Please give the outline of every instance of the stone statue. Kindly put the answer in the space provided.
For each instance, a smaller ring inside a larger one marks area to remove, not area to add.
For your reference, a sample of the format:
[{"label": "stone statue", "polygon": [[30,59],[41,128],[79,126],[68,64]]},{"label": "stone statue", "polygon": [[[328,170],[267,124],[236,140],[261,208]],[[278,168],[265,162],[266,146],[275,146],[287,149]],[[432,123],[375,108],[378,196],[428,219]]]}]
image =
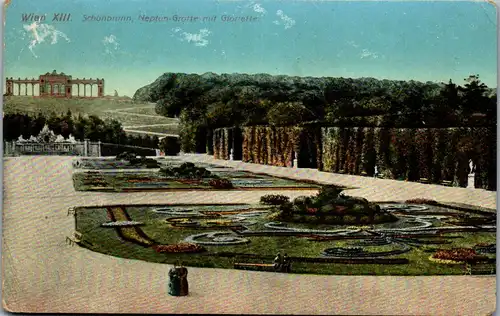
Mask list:
[{"label": "stone statue", "polygon": [[234,150],[235,149],[231,148],[230,153],[230,160],[233,161],[234,159]]}]

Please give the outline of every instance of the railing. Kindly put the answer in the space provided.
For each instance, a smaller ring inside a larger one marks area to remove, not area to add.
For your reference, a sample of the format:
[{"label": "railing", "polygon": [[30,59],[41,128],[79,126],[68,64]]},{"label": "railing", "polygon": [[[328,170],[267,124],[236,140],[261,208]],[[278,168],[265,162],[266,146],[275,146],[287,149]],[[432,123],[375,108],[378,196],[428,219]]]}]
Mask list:
[{"label": "railing", "polygon": [[96,157],[101,156],[101,142],[92,142],[85,140],[86,141],[73,143],[68,142],[52,143],[26,142],[13,141],[13,142],[4,142],[4,156],[29,155],[59,155],[82,156],[92,156]]},{"label": "railing", "polygon": [[17,141],[7,142],[4,143],[4,156],[33,155],[55,155],[78,156],[90,157],[113,156],[125,151],[134,152],[140,156],[157,156],[157,149],[129,145],[105,143],[100,142],[91,142],[88,140],[73,143],[69,142],[48,143],[30,142],[21,142]]}]

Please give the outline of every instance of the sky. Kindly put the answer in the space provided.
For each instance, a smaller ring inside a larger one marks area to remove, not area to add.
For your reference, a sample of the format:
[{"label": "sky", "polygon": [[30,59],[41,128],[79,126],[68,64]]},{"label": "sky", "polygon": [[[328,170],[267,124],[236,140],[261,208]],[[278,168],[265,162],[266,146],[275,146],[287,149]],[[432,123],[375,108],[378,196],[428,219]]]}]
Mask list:
[{"label": "sky", "polygon": [[[4,71],[6,77],[34,77],[55,70],[69,74],[76,78],[105,78],[105,94],[112,95],[116,89],[120,95],[132,96],[137,89],[152,82],[165,72],[200,73],[264,73],[303,76],[317,76],[429,81],[442,82],[451,79],[461,85],[470,74],[479,74],[481,80],[491,87],[497,87],[497,43],[495,7],[487,2],[436,2],[275,1],[140,0],[13,0],[6,9]],[[71,14],[69,21],[53,21],[56,13]],[[35,21],[34,15],[45,16],[45,20]],[[238,21],[228,21],[227,17],[238,18]],[[103,17],[112,21],[97,21]]]}]

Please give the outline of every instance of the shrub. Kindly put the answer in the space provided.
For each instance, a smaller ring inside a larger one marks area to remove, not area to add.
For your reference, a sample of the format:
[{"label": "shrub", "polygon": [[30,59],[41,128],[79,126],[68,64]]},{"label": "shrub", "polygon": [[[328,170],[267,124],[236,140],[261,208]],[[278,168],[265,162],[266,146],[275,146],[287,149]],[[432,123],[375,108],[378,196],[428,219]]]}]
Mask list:
[{"label": "shrub", "polygon": [[418,204],[436,205],[438,204],[435,200],[419,198],[414,198],[416,199],[410,199],[405,201],[405,203]]},{"label": "shrub", "polygon": [[175,178],[186,179],[193,179],[212,178],[216,178],[216,175],[212,175],[210,171],[205,168],[200,167],[196,167],[193,163],[187,162],[178,167],[172,167],[160,168],[160,172],[163,176]]},{"label": "shrub", "polygon": [[231,181],[227,179],[211,179],[208,183],[210,186],[216,189],[232,189],[233,187],[233,185]]},{"label": "shrub", "polygon": [[290,198],[287,196],[277,194],[279,195],[265,195],[260,198],[260,200],[261,204],[270,205],[281,205],[290,201]]},{"label": "shrub", "polygon": [[126,151],[118,154],[115,159],[118,160],[132,161],[132,160],[136,159],[136,153],[130,152],[126,152]]},{"label": "shrub", "polygon": [[175,156],[180,153],[181,148],[181,144],[179,139],[180,138],[171,136],[168,136],[160,140],[159,147],[159,149],[163,152],[168,156]]},{"label": "shrub", "polygon": [[293,202],[294,207],[295,206],[299,206],[299,207],[311,204],[311,198],[307,196],[300,196],[296,198],[295,198]]}]

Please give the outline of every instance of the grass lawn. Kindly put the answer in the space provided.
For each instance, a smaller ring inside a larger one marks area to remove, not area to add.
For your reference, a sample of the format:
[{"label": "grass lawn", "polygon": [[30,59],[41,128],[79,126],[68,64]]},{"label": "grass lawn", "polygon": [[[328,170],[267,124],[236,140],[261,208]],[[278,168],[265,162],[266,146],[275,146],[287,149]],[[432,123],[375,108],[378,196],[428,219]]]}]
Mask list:
[{"label": "grass lawn", "polygon": [[178,135],[180,131],[180,127],[176,124],[174,125],[154,126],[131,127],[132,129],[137,130],[148,132],[160,133],[167,134],[171,134]]},{"label": "grass lawn", "polygon": [[[4,97],[3,111],[7,114],[14,113],[24,113],[34,115],[40,112],[46,115],[49,115],[54,112],[57,114],[64,114],[69,110],[75,115],[79,114],[96,115],[103,119],[108,118],[116,119],[121,122],[123,126],[134,125],[166,124],[177,123],[178,119],[172,118],[168,118],[158,115],[154,111],[154,105],[134,102],[130,99],[112,97],[100,99],[78,99],[34,98],[30,96],[18,96],[14,97]],[[134,115],[134,113],[151,115],[153,116],[144,116]],[[123,111],[127,113],[113,112],[108,111]],[[135,107],[139,109],[129,109]],[[141,112],[147,111],[146,114]]]},{"label": "grass lawn", "polygon": [[[356,240],[313,241],[303,237],[291,236],[271,237],[243,236],[251,241],[245,244],[226,246],[203,246],[208,250],[204,253],[194,254],[157,253],[153,249],[120,239],[115,228],[102,228],[101,224],[109,221],[105,208],[77,208],[77,230],[83,234],[84,246],[94,251],[120,257],[162,263],[182,262],[188,266],[223,268],[233,268],[234,262],[272,263],[272,259],[278,252],[286,253],[291,257],[305,257],[312,258],[321,257],[321,252],[327,248],[355,245]],[[423,251],[431,247],[435,249],[446,249],[458,247],[472,247],[479,243],[496,243],[496,233],[481,232],[477,233],[457,233],[443,234],[444,238],[449,237],[461,237],[446,239],[452,243],[415,247],[408,252],[394,257],[409,259],[409,264],[353,264],[292,262],[292,272],[299,273],[354,275],[454,275],[463,274],[463,265],[448,265],[435,263],[428,259],[432,252]],[[208,218],[190,215],[184,216],[154,212],[154,209],[167,208],[174,212],[197,211],[202,213],[207,211],[223,213],[231,210],[240,212],[244,209],[255,208],[262,210],[263,205],[224,205],[202,206],[198,205],[168,206],[124,206],[131,220],[145,223],[140,228],[151,239],[160,244],[175,244],[183,241],[187,236],[214,231],[231,231],[224,227],[196,228],[185,228],[173,227],[166,219],[174,217],[197,221],[203,226],[210,225]],[[247,218],[257,223],[248,226],[250,230],[261,230],[268,221],[265,215]],[[402,246],[395,244],[364,247],[365,251],[373,252],[394,250]],[[220,257],[216,255],[225,252],[237,253],[232,257]],[[258,254],[260,258],[245,258],[243,254]]]},{"label": "grass lawn", "polygon": [[145,106],[138,107],[135,109],[126,109],[122,111],[124,112],[132,113],[136,114],[151,115],[158,115],[155,110],[155,106],[153,105],[147,107]]}]

